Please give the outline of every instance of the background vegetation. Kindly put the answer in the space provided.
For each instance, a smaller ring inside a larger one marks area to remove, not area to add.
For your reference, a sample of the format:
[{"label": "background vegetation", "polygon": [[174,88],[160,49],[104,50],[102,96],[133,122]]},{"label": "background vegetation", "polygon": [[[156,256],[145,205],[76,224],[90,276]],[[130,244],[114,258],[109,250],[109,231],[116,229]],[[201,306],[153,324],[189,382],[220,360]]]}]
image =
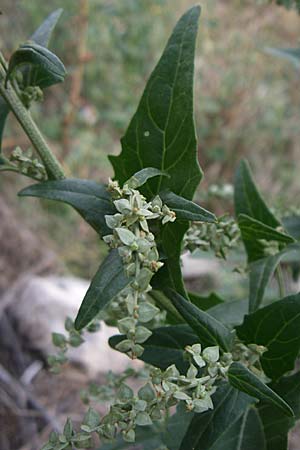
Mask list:
[{"label": "background vegetation", "polygon": [[[269,1],[239,0],[203,0],[196,66],[195,106],[199,145],[199,157],[206,176],[197,197],[219,214],[231,207],[223,202],[209,204],[205,194],[210,184],[231,182],[234,168],[241,157],[246,156],[250,161],[259,185],[273,205],[288,207],[291,197],[296,205],[300,188],[298,182],[300,141],[299,124],[299,70],[286,61],[274,58],[264,51],[265,47],[296,47],[299,40],[299,17],[296,11],[297,1],[277,1],[291,7],[289,11]],[[69,73],[66,83],[50,89],[43,102],[34,108],[37,121],[41,109],[43,110],[41,127],[59,156],[66,163],[68,175],[105,181],[111,173],[106,156],[110,153],[118,153],[120,149],[119,141],[134,111],[146,80],[157,59],[176,20],[191,3],[186,0],[77,0],[52,0],[51,5],[44,2],[20,0],[2,0],[0,45],[6,56],[25,40],[48,13],[57,7],[63,7],[65,12],[57,28],[52,48],[64,62]],[[18,202],[15,214],[24,217],[24,226],[29,226],[60,255],[73,273],[86,277],[91,276],[98,264],[100,244],[95,236],[71,210],[66,207],[31,199],[19,203],[15,198],[15,193],[29,182],[25,179],[20,181],[12,174],[1,176],[0,185],[1,194],[14,206]],[[25,148],[29,146],[11,116],[4,145],[7,155],[17,144]],[[61,219],[62,214],[68,221],[68,227]],[[33,224],[31,219],[33,214],[37,217]],[[12,37],[12,17],[14,33]]]}]

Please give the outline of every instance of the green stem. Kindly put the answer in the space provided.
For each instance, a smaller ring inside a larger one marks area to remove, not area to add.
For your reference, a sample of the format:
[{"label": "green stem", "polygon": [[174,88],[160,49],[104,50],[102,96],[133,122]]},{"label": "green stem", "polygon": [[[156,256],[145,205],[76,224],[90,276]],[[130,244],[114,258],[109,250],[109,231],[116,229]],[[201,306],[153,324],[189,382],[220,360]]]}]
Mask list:
[{"label": "green stem", "polygon": [[285,288],[285,283],[284,281],[282,269],[280,264],[279,264],[276,269],[276,276],[279,288],[280,298],[286,297],[284,296],[286,295]]},{"label": "green stem", "polygon": [[[4,82],[6,74],[2,65],[0,65],[0,94],[7,103],[20,124],[43,162],[47,171],[49,177],[53,179],[60,179],[65,178],[64,172],[60,164],[50,149],[43,136],[32,118],[30,113],[24,106],[9,81],[6,88]],[[1,63],[3,58],[1,57]]]}]

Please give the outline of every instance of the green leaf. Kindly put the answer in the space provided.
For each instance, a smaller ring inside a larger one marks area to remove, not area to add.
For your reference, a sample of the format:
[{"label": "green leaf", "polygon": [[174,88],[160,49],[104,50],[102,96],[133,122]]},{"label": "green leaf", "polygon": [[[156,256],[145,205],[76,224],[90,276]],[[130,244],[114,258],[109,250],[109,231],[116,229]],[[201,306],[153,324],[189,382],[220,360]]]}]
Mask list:
[{"label": "green leaf", "polygon": [[152,167],[148,167],[137,172],[128,180],[124,183],[126,184],[131,188],[135,189],[139,187],[144,185],[148,180],[154,177],[161,176],[165,176],[169,177],[170,176],[166,173],[158,169]]},{"label": "green leaf", "polygon": [[286,415],[290,417],[294,417],[293,411],[289,405],[275,392],[269,387],[265,384],[252,372],[239,362],[235,362],[231,364],[228,373],[228,380],[231,385],[235,388],[253,397],[271,404],[275,407],[279,409]]},{"label": "green leaf", "polygon": [[297,252],[300,248],[299,244],[291,244],[284,249],[280,252],[273,256],[269,256],[250,263],[249,268],[249,279],[250,283],[249,288],[250,291],[249,296],[249,312],[253,312],[257,310],[260,306],[263,300],[266,289],[269,283],[273,276],[275,270],[278,265],[284,256],[289,253]]},{"label": "green leaf", "polygon": [[198,308],[205,311],[218,305],[224,303],[224,301],[220,296],[213,292],[206,296],[201,296],[198,294],[190,292],[188,292],[188,296],[192,303]]},{"label": "green leaf", "polygon": [[17,69],[22,69],[23,77],[26,86],[37,86],[43,89],[52,85],[63,81],[66,75],[66,70],[60,59],[53,53],[45,47],[34,43],[27,43],[20,46],[13,54],[10,58],[6,78],[6,82],[8,81]]},{"label": "green leaf", "polygon": [[105,215],[110,214],[115,214],[115,209],[111,201],[111,197],[106,190],[106,186],[102,184],[98,184],[92,181],[77,179],[65,179],[57,181],[49,181],[27,187],[18,194],[21,196],[28,196],[39,197],[58,201],[66,203],[74,207],[84,219],[88,223],[101,235],[111,234],[111,230],[106,226]]},{"label": "green leaf", "polygon": [[275,56],[288,61],[294,65],[296,69],[300,69],[300,49],[298,48],[277,48],[265,47],[265,52],[273,56]]},{"label": "green leaf", "polygon": [[235,212],[237,216],[244,214],[265,224],[272,228],[276,228],[282,225],[271,212],[264,201],[254,182],[248,162],[246,160],[242,160],[235,174],[234,189]]},{"label": "green leaf", "polygon": [[277,242],[281,248],[285,245],[291,243],[295,242],[294,238],[284,233],[280,232],[273,228],[255,219],[241,213],[238,217],[238,224],[241,231],[242,238],[248,255],[248,261],[251,262],[255,261],[261,258],[265,257],[265,249],[264,244],[260,241],[262,240],[270,242]]},{"label": "green leaf", "polygon": [[105,307],[107,303],[119,294],[132,280],[132,278],[126,276],[123,263],[116,249],[111,251],[101,265],[93,279],[81,305],[75,321],[75,329],[79,330],[87,326],[96,315]]},{"label": "green leaf", "polygon": [[200,342],[203,346],[210,346],[217,345],[225,352],[229,351],[232,345],[233,335],[225,326],[207,313],[198,308],[175,291],[171,290],[167,290],[166,294],[172,300],[173,304],[180,314],[195,332],[199,336]]},{"label": "green leaf", "polygon": [[194,416],[194,414],[187,411],[186,407],[182,403],[177,406],[176,413],[171,416],[167,422],[166,429],[162,436],[162,440],[168,449],[179,450],[181,443]]},{"label": "green leaf", "polygon": [[295,424],[295,419],[300,419],[300,373],[296,373],[296,374],[286,377],[281,378],[278,382],[272,385],[272,389],[280,395],[292,408],[294,412],[295,418],[287,417],[287,416],[277,409],[272,407],[270,404],[262,402],[258,405],[259,413],[264,427],[264,431],[267,443],[267,450],[286,450],[288,441],[288,432]]},{"label": "green leaf", "polygon": [[[147,363],[159,368],[163,370],[167,369],[170,365],[175,364],[177,368],[183,375],[189,367],[188,360],[184,358],[184,350],[187,345],[192,345],[199,342],[198,336],[187,325],[176,325],[174,326],[167,326],[154,329],[152,334],[148,340],[143,343],[144,351],[140,359]],[[117,344],[126,338],[126,336],[114,336],[109,339],[109,343],[113,349]]]},{"label": "green leaf", "polygon": [[[266,445],[263,427],[262,423],[256,408],[250,405],[242,416],[226,431],[222,437],[222,440],[217,443],[216,447],[213,447],[214,450],[235,450],[266,450]],[[227,447],[222,447],[224,442]]]},{"label": "green leaf", "polygon": [[189,222],[180,222],[176,221],[173,223],[168,223],[161,228],[161,248],[158,248],[166,258],[164,261],[164,265],[153,278],[151,285],[158,290],[163,290],[167,286],[171,287],[175,290],[183,295],[187,295],[182,277],[181,266],[181,245],[184,236],[189,227]]},{"label": "green leaf", "polygon": [[235,300],[233,301],[227,301],[221,304],[215,306],[209,310],[209,314],[216,319],[221,322],[229,328],[231,329],[236,326],[242,324],[244,317],[248,310],[248,300]]},{"label": "green leaf", "polygon": [[[161,58],[150,77],[137,110],[122,141],[122,153],[118,156],[111,156],[110,160],[115,170],[115,178],[122,184],[135,173],[147,167],[152,167],[169,174],[170,178],[162,176],[151,179],[143,187],[144,194],[151,198],[163,190],[168,189],[185,198],[191,200],[202,177],[202,173],[197,160],[197,148],[193,112],[193,89],[195,44],[198,26],[200,8],[196,6],[186,12],[178,22],[169,40]],[[175,223],[167,224],[161,228],[161,250],[166,258],[164,266],[153,279],[158,289],[167,285],[171,286],[181,293],[185,294],[180,265],[181,243],[189,223]]]},{"label": "green leaf", "polygon": [[197,32],[200,8],[196,6],[186,12],[178,22],[169,40],[161,58],[150,77],[137,110],[122,141],[122,153],[118,156],[109,156],[115,171],[115,177],[122,184],[135,173],[144,168],[153,167],[169,174],[171,178],[161,177],[153,179],[145,186],[145,190],[148,195],[152,196],[167,188],[179,195],[191,199],[201,178],[201,172],[198,164],[193,112],[193,88],[195,43]]},{"label": "green leaf", "polygon": [[32,35],[30,38],[30,41],[33,41],[41,46],[48,47],[49,41],[52,33],[63,11],[61,8],[54,11],[50,14],[48,16],[44,21]]},{"label": "green leaf", "polygon": [[295,294],[284,298],[265,307],[260,309],[253,313],[246,316],[242,325],[238,326],[236,330],[239,338],[247,344],[253,343],[265,346],[269,349],[261,357],[262,366],[267,376],[272,379],[277,379],[288,371],[293,370],[295,362],[300,349],[300,336],[299,332],[300,326],[300,294]]},{"label": "green leaf", "polygon": [[[180,445],[179,450],[185,450],[189,449],[198,450],[239,450],[239,446],[231,447],[233,439],[237,443],[237,437],[242,435],[236,433],[235,425],[243,416],[248,410],[249,405],[253,404],[256,401],[251,397],[231,387],[228,383],[219,386],[216,392],[213,396],[214,409],[200,414],[195,414]],[[241,450],[255,450],[251,448],[242,447]],[[257,450],[263,450],[263,448],[257,447]],[[248,429],[247,436],[251,432]],[[238,432],[242,432],[241,427]]]},{"label": "green leaf", "polygon": [[195,203],[182,197],[177,195],[173,192],[169,191],[164,191],[159,194],[164,203],[172,210],[176,213],[176,218],[181,219],[195,221],[209,222],[211,223],[216,221],[215,215],[206,210]]}]

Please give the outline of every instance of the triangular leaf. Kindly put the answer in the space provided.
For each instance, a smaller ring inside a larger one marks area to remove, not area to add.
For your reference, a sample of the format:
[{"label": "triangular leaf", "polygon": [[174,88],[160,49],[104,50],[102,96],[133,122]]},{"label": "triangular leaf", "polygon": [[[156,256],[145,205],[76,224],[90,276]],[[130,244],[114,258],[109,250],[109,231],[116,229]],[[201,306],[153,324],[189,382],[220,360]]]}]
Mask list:
[{"label": "triangular leaf", "polygon": [[228,379],[231,385],[235,388],[253,397],[271,404],[275,407],[279,409],[286,415],[290,417],[294,417],[293,411],[289,405],[276,393],[259,379],[256,375],[240,363],[236,362],[231,364],[228,373]]},{"label": "triangular leaf", "polygon": [[127,276],[124,269],[124,265],[116,249],[113,249],[105,259],[98,270],[93,279],[85,296],[81,305],[75,321],[75,326],[76,330],[80,330],[89,324],[103,308],[127,286],[132,282],[132,278]]},{"label": "triangular leaf", "polygon": [[200,343],[204,346],[218,345],[225,352],[230,350],[233,338],[233,334],[220,322],[188,301],[183,296],[172,290],[167,290],[166,294],[167,294],[180,314],[195,332],[199,337]]},{"label": "triangular leaf", "polygon": [[160,193],[160,196],[165,204],[172,210],[176,213],[176,218],[180,220],[181,219],[193,221],[210,222],[216,222],[216,216],[195,203],[182,197],[177,195],[170,191],[165,191]]},{"label": "triangular leaf", "polygon": [[149,182],[145,188],[147,194],[151,196],[166,188],[186,198],[191,199],[201,178],[201,172],[198,164],[193,112],[193,94],[194,54],[200,8],[196,6],[187,11],[178,22],[169,40],[161,58],[150,77],[137,110],[122,141],[122,153],[118,156],[111,156],[110,159],[115,170],[115,177],[122,184],[135,173],[146,167],[153,167],[168,173],[172,178],[160,177]]},{"label": "triangular leaf", "polygon": [[[150,77],[137,110],[122,141],[122,153],[118,156],[111,156],[110,160],[114,168],[116,179],[122,184],[135,173],[144,168],[153,167],[169,174],[170,178],[161,176],[149,180],[143,187],[142,192],[150,198],[167,188],[178,195],[191,200],[202,176],[197,157],[197,150],[193,112],[193,94],[194,60],[195,46],[200,8],[196,6],[186,12],[181,18],[174,29],[161,58]],[[161,251],[166,257],[164,266],[154,278],[153,282],[158,289],[168,285],[185,295],[180,264],[181,244],[185,233],[188,227],[188,223],[175,223],[162,226],[161,235]]]},{"label": "triangular leaf", "polygon": [[66,203],[74,207],[79,213],[96,231],[102,235],[111,234],[111,230],[106,226],[105,215],[115,214],[116,211],[111,201],[111,197],[107,191],[106,186],[89,180],[73,179],[65,179],[57,181],[49,181],[27,187],[18,194],[21,196],[28,196],[39,197]]},{"label": "triangular leaf", "polygon": [[262,366],[267,376],[272,379],[277,379],[288,371],[293,370],[295,362],[300,349],[300,336],[299,332],[300,326],[300,294],[295,294],[284,298],[265,307],[260,309],[253,313],[246,316],[242,325],[238,326],[236,330],[239,338],[247,344],[254,343],[260,345],[266,346],[268,350],[261,357]]}]

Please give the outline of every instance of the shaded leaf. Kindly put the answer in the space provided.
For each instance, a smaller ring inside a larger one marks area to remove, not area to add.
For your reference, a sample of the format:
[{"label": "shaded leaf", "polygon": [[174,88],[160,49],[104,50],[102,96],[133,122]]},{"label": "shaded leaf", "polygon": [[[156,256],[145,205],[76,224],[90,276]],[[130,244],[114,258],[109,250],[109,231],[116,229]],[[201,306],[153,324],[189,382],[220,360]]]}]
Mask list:
[{"label": "shaded leaf", "polygon": [[10,58],[6,78],[6,83],[8,81],[17,69],[22,69],[23,76],[26,86],[37,86],[43,89],[52,85],[63,81],[66,75],[66,70],[63,64],[59,58],[47,48],[34,43],[26,43],[28,44],[21,45],[13,54]]},{"label": "shaded leaf", "polygon": [[31,41],[33,41],[38,44],[45,47],[48,47],[49,41],[52,33],[63,11],[63,8],[59,8],[48,15],[48,16],[44,21],[32,35],[30,38]]},{"label": "shaded leaf", "polygon": [[165,176],[169,177],[170,176],[166,173],[158,169],[152,167],[148,167],[137,172],[128,180],[127,180],[125,184],[128,184],[130,187],[135,189],[143,185],[150,179],[154,177],[161,176]]},{"label": "shaded leaf", "polygon": [[[147,363],[164,370],[174,363],[179,371],[184,374],[187,370],[189,366],[188,360],[184,359],[184,350],[187,345],[192,345],[199,342],[198,336],[194,333],[192,329],[186,325],[177,325],[173,326],[160,327],[153,330],[153,333],[147,341],[143,343],[144,351],[140,359]],[[109,343],[114,349],[117,344],[126,338],[123,334],[122,336],[114,336],[109,339]]]},{"label": "shaded leaf", "polygon": [[176,218],[180,220],[181,219],[193,221],[212,222],[216,221],[215,215],[206,210],[195,203],[182,197],[177,195],[170,191],[165,191],[160,193],[160,197],[167,206],[176,213]]},{"label": "shaded leaf", "polygon": [[132,281],[132,278],[127,276],[125,273],[123,263],[116,249],[110,252],[101,265],[93,279],[81,305],[75,321],[75,329],[80,330],[90,323],[101,310]]},{"label": "shaded leaf", "polygon": [[209,314],[213,317],[227,326],[231,329],[236,326],[241,324],[243,322],[245,314],[247,314],[248,310],[248,300],[236,300],[232,301],[227,301],[221,304],[217,305],[209,310]]},{"label": "shaded leaf", "polygon": [[[180,450],[194,449],[195,450],[231,450],[232,440],[237,438],[236,429],[232,427],[239,421],[248,410],[249,405],[253,404],[256,401],[251,397],[231,387],[228,383],[223,383],[217,390],[213,397],[214,409],[200,414],[195,414],[188,428],[185,436],[181,443]],[[251,450],[246,447],[240,450]],[[237,450],[240,447],[232,447]]]},{"label": "shaded leaf", "polygon": [[57,181],[49,181],[27,187],[18,194],[21,196],[28,196],[39,197],[66,203],[74,207],[85,220],[88,223],[99,233],[103,235],[110,234],[111,230],[106,226],[105,215],[115,214],[115,209],[111,201],[111,197],[107,191],[105,185],[96,183],[88,180],[74,179],[65,179]]},{"label": "shaded leaf", "polygon": [[240,363],[234,361],[231,365],[228,371],[228,380],[231,385],[235,388],[253,397],[271,404],[275,407],[279,409],[286,415],[293,418],[293,411],[287,403],[275,392],[269,387],[265,384],[253,373]]},{"label": "shaded leaf", "polygon": [[194,416],[194,414],[187,411],[186,407],[181,402],[178,406],[175,414],[170,417],[167,423],[166,429],[162,436],[162,442],[166,445],[168,449],[179,450],[181,443]]},{"label": "shaded leaf", "polygon": [[[266,445],[263,427],[261,420],[256,408],[252,406],[249,406],[246,411],[224,434],[221,441],[220,441],[212,448],[215,450],[236,450],[266,450]],[[226,445],[226,447],[223,446],[223,441]]]},{"label": "shaded leaf", "polygon": [[224,302],[224,301],[220,296],[213,292],[206,296],[201,296],[198,294],[190,292],[188,292],[189,299],[190,299],[192,303],[200,309],[205,311],[217,305],[225,303]]},{"label": "shaded leaf", "polygon": [[199,337],[200,343],[204,346],[209,346],[218,345],[225,352],[230,350],[233,338],[233,334],[220,322],[188,301],[183,296],[172,290],[167,290],[167,294],[180,314]]},{"label": "shaded leaf", "polygon": [[287,416],[277,409],[274,408],[269,404],[263,402],[258,405],[259,412],[264,428],[267,445],[267,450],[286,450],[288,441],[288,432],[295,424],[295,419],[300,419],[300,373],[298,373],[290,376],[281,378],[278,382],[272,385],[272,389],[280,395],[292,408],[294,412],[295,418],[287,417]]},{"label": "shaded leaf", "polygon": [[284,374],[294,368],[295,361],[298,355],[300,348],[300,336],[299,332],[300,326],[300,294],[296,294],[284,298],[265,307],[260,309],[253,313],[246,316],[242,325],[238,326],[236,330],[239,338],[247,344],[253,343],[266,346],[269,349],[262,355],[261,360],[263,369],[267,376],[272,379],[277,379]]}]

